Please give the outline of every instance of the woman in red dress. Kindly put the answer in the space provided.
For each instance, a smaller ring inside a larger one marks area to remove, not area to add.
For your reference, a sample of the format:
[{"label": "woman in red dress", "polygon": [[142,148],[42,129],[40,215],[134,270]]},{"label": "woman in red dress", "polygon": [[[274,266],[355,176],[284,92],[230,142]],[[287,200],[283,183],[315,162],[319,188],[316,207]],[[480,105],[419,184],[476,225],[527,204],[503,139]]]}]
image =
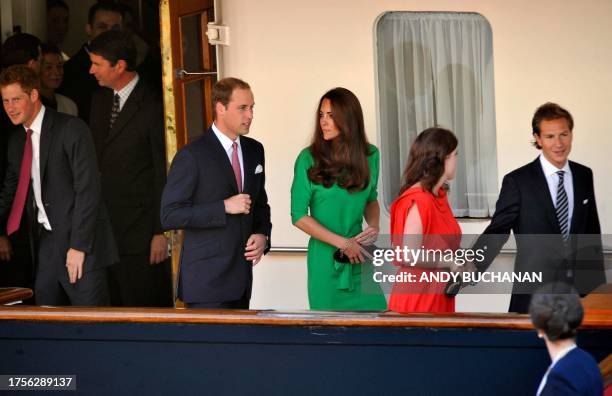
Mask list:
[{"label": "woman in red dress", "polygon": [[[447,182],[455,177],[458,141],[452,132],[441,128],[435,127],[427,129],[419,134],[411,147],[407,165],[403,174],[403,181],[399,196],[391,205],[391,232],[393,245],[421,251],[422,257],[431,252],[429,258],[421,259],[412,266],[408,263],[402,262],[399,271],[414,274],[413,279],[421,280],[423,275],[430,277],[434,272],[465,270],[453,261],[434,252],[453,252],[460,246],[461,230],[450,208],[446,193],[448,189]],[[423,281],[424,282],[395,283],[389,302],[389,309],[400,313],[417,312],[454,312],[455,306],[454,297],[449,297],[443,292],[447,282]]]}]

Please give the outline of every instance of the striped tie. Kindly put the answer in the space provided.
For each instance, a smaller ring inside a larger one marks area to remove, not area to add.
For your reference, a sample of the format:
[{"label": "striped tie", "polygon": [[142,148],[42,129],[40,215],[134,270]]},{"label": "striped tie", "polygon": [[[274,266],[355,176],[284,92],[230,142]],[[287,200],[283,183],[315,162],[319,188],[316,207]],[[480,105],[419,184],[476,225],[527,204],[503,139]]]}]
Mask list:
[{"label": "striped tie", "polygon": [[564,186],[564,170],[555,172],[558,174],[559,178],[557,189],[556,208],[556,213],[560,228],[560,230],[564,240],[567,240],[569,235],[568,200],[566,192]]},{"label": "striped tie", "polygon": [[116,93],[113,98],[113,105],[111,111],[109,127],[109,131],[111,130],[120,111],[120,98],[118,94]]}]

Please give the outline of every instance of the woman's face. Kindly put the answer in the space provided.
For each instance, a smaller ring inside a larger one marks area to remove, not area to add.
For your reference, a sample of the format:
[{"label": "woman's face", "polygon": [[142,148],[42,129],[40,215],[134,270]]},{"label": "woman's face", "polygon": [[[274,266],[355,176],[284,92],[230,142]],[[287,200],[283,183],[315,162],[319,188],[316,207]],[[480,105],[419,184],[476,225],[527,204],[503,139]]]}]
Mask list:
[{"label": "woman's face", "polygon": [[323,135],[323,139],[327,141],[332,140],[338,136],[340,132],[335,123],[333,117],[333,113],[330,99],[325,98],[322,102],[319,111],[319,121],[320,125]]},{"label": "woman's face", "polygon": [[455,178],[457,163],[457,147],[453,152],[448,155],[445,160],[444,174],[444,178],[447,180],[452,180]]}]

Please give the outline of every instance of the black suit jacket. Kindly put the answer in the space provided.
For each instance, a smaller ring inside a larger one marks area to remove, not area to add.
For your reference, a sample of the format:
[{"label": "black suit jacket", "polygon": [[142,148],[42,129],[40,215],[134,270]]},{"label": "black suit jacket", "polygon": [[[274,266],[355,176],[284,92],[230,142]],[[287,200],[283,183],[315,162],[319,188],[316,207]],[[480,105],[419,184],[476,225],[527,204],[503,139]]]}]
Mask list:
[{"label": "black suit jacket", "polygon": [[[77,118],[46,108],[42,124],[39,153],[40,157],[41,192],[43,205],[52,229],[51,234],[56,249],[60,252],[67,252],[70,247],[86,253],[84,272],[114,264],[119,260],[106,209],[100,203],[100,186],[93,142],[86,124]],[[26,135],[23,128],[19,128],[9,137],[8,166],[4,184],[0,196],[0,216],[5,226],[17,187]],[[21,223],[28,221],[31,225],[37,222],[37,212],[33,199],[32,186],[30,182],[29,196]],[[40,268],[50,265],[65,267],[65,262],[51,262],[46,259],[58,256],[52,253],[38,252]],[[36,232],[36,227],[30,227],[31,232]]]},{"label": "black suit jacket", "polygon": [[93,94],[90,125],[94,138],[101,177],[102,195],[110,213],[114,233],[118,243],[120,255],[139,254],[149,255],[151,238],[155,235],[163,232],[159,216],[161,196],[166,178],[166,168],[164,139],[163,104],[156,90],[149,86],[140,79],[121,110],[111,130],[108,129],[113,99],[113,90],[104,88]]},{"label": "black suit jacket", "polygon": [[161,219],[165,229],[184,229],[184,238],[181,260],[179,295],[186,303],[235,301],[246,295],[250,299],[252,280],[252,263],[247,261],[244,256],[246,242],[251,234],[260,233],[270,237],[271,230],[270,213],[265,187],[265,167],[263,146],[258,142],[245,136],[240,137],[244,165],[244,193],[249,194],[252,201],[249,214],[230,215],[225,213],[224,200],[239,193],[228,156],[213,131],[209,129],[198,139],[182,148],[174,158],[162,197]]},{"label": "black suit jacket", "polygon": [[64,65],[64,73],[62,83],[56,92],[71,98],[77,104],[78,110],[78,116],[85,121],[89,121],[91,105],[92,94],[100,88],[99,84],[94,76],[89,73],[91,63],[86,44],[84,44],[79,51],[70,58]]},{"label": "black suit jacket", "polygon": [[[514,272],[542,271],[543,283],[558,282],[567,283],[576,287],[580,293],[587,293],[605,281],[600,230],[593,184],[593,177],[591,169],[575,162],[569,161],[573,181],[574,203],[570,232],[571,236],[567,242],[563,242],[548,185],[538,157],[532,162],[515,170],[504,177],[500,194],[496,206],[496,210],[491,222],[477,242],[473,249],[486,248],[484,261],[476,264],[480,270],[485,270],[489,265],[509,238],[510,230],[515,234],[517,249]],[[527,312],[529,301],[527,294],[534,291],[538,286],[514,283],[511,311]],[[517,296],[518,293],[524,294],[522,298]]]}]

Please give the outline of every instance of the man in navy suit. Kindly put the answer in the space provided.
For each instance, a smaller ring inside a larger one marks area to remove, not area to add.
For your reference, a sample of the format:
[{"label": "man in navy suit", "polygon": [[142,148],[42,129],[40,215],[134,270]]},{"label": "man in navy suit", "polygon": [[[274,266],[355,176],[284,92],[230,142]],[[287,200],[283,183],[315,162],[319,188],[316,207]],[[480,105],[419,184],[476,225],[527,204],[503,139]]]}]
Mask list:
[{"label": "man in navy suit", "polygon": [[182,148],[174,158],[162,196],[161,213],[162,226],[166,229],[184,229],[184,238],[178,283],[178,295],[189,307],[249,309],[252,283],[252,268],[268,250],[271,230],[270,213],[265,187],[265,167],[263,146],[255,140],[247,137],[253,117],[254,97],[249,85],[244,81],[234,78],[226,78],[217,82],[213,88],[214,123],[200,138]]},{"label": "man in navy suit", "polygon": [[[473,249],[485,249],[485,259],[476,265],[481,272],[488,267],[508,239],[510,231],[514,232],[517,246],[514,272],[542,272],[543,283],[554,282],[572,285],[581,293],[586,294],[605,281],[600,230],[591,169],[568,159],[572,145],[574,123],[571,114],[559,105],[547,102],[537,109],[532,120],[534,146],[542,152],[534,161],[509,173],[504,177],[495,212],[490,224],[478,240]],[[541,285],[519,284],[515,282],[509,312],[527,313],[531,293]]]}]

